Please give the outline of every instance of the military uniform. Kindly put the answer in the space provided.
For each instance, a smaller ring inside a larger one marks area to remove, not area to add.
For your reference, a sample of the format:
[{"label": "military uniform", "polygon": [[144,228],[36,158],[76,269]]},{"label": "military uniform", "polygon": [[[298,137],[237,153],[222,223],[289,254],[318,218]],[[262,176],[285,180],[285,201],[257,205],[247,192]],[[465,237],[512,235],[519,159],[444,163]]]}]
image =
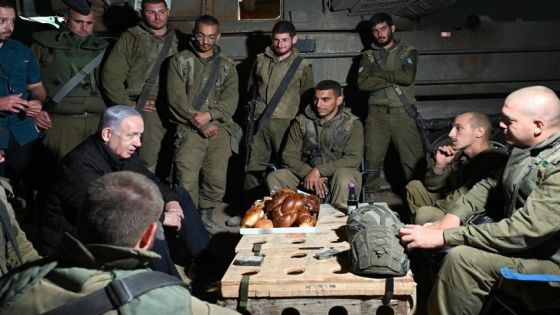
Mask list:
[{"label": "military uniform", "polygon": [[[560,200],[558,196],[560,192],[560,133],[556,133],[548,139],[533,147],[525,149],[514,148],[507,163],[502,180],[504,191],[504,199],[509,202],[504,211],[505,219],[496,223],[466,226],[444,230],[443,235],[447,245],[456,246],[446,257],[439,273],[429,301],[429,314],[478,314],[484,299],[498,279],[500,267],[512,267],[523,273],[539,273],[560,274],[560,250],[558,246],[560,242]],[[489,182],[485,179],[474,186],[469,193],[459,199],[450,211],[460,217],[468,216],[484,206],[484,196],[488,191]],[[547,292],[543,291],[539,296],[530,296],[529,305],[546,300]]]},{"label": "military uniform", "polygon": [[[33,264],[22,270],[0,280],[0,314],[40,314],[58,307],[103,288],[114,278],[121,278],[142,272],[150,272],[145,266],[147,262],[161,258],[156,254],[150,251],[101,244],[85,245],[68,235],[65,241],[66,255],[59,261],[46,260],[41,264]],[[110,311],[104,314],[238,314],[237,312],[213,305],[190,296],[190,292],[185,287],[174,285],[157,288],[133,299],[116,310]]]},{"label": "military uniform", "polygon": [[[18,222],[16,221],[14,211],[7,199],[8,195],[13,197],[13,192],[8,180],[0,177],[0,202],[4,203],[11,221],[16,239],[23,263],[39,259],[40,257],[29,240],[27,240],[25,233],[19,226]],[[16,253],[10,241],[6,236],[3,225],[0,225],[0,277],[6,274],[11,270],[20,265],[16,255]]]},{"label": "military uniform", "polygon": [[[376,191],[388,188],[388,184],[383,180],[383,164],[390,142],[393,142],[399,154],[406,182],[410,180],[417,165],[423,156],[421,141],[414,119],[407,114],[403,104],[393,88],[394,83],[399,85],[409,104],[415,104],[414,85],[417,63],[417,52],[415,48],[401,44],[397,41],[395,45],[388,50],[375,48],[364,52],[361,58],[357,83],[360,90],[370,92],[368,115],[365,126],[366,133],[365,138],[365,155],[367,178],[366,189],[370,191]],[[385,63],[387,71],[383,71],[377,63]]]},{"label": "military uniform", "polygon": [[[301,96],[314,87],[314,79],[311,64],[304,60],[297,69],[294,76],[282,96],[267,126],[256,132],[252,143],[244,186],[246,193],[262,187],[264,179],[263,175],[267,165],[273,157],[279,157],[282,152],[282,145],[291,122],[296,116],[300,110]],[[280,61],[271,48],[267,47],[264,53],[258,55],[253,68],[249,84],[250,88],[254,84],[258,86],[256,100],[256,117],[260,117],[276,91],[295,58],[299,55],[299,51],[294,48],[291,54],[287,59]]]},{"label": "military uniform", "polygon": [[285,187],[296,188],[304,177],[311,171],[314,157],[310,153],[313,147],[321,147],[320,163],[314,166],[320,171],[321,177],[329,177],[329,190],[331,194],[331,204],[344,203],[348,200],[348,181],[356,182],[356,187],[361,187],[361,175],[358,169],[363,155],[363,129],[362,124],[357,117],[350,113],[348,109],[339,108],[337,115],[331,120],[321,123],[311,107],[307,107],[304,113],[299,115],[290,127],[288,137],[285,148],[282,154],[282,169],[270,173],[267,178],[267,183],[270,190],[276,187]]},{"label": "military uniform", "polygon": [[[177,53],[177,40],[175,32],[171,25],[167,25],[167,33],[163,36],[156,36],[146,23],[141,22],[136,26],[128,29],[120,36],[111,51],[106,61],[101,74],[104,92],[113,104],[122,105],[130,105],[137,100],[162,49],[166,38],[171,36],[173,43],[166,56],[171,56]],[[145,126],[140,153],[150,171],[155,171],[161,148],[161,144],[167,130],[168,118],[166,114],[167,108],[166,97],[160,93],[159,82],[159,75],[158,75],[147,99],[156,101],[157,112],[142,112]]]},{"label": "military uniform", "polygon": [[[450,207],[461,196],[467,193],[476,183],[485,178],[492,177],[496,183],[501,176],[505,164],[509,154],[506,149],[496,148],[492,148],[484,152],[481,152],[472,159],[470,159],[464,154],[448,165],[442,174],[435,174],[431,168],[427,173],[423,182],[416,180],[409,182],[406,187],[407,201],[412,214],[416,216],[415,223],[421,225],[428,222],[436,221],[444,215],[444,211]],[[487,203],[486,208],[491,208],[500,207],[496,199],[502,199],[493,197],[491,205]]]},{"label": "military uniform", "polygon": [[[175,159],[177,175],[180,185],[188,191],[199,208],[212,208],[223,199],[225,194],[228,163],[233,148],[237,153],[241,130],[232,119],[238,105],[238,77],[233,60],[221,54],[219,46],[214,46],[213,56],[208,59],[200,57],[191,43],[190,47],[171,58],[168,71],[167,88],[171,113],[174,121],[178,123],[177,134],[179,141]],[[212,70],[217,61],[220,60],[218,76],[200,110],[211,114],[212,120],[199,130],[190,124],[192,105],[206,84]],[[216,126],[219,134],[210,138],[206,138],[200,133],[211,126]]]},{"label": "military uniform", "polygon": [[[87,76],[70,91],[57,106],[48,111],[52,122],[52,128],[47,131],[43,143],[52,154],[57,162],[75,147],[92,134],[96,132],[100,118],[106,108],[105,104],[99,90],[99,74],[97,69]],[[53,97],[69,80],[108,46],[108,42],[93,35],[84,38],[75,36],[67,31],[46,31],[33,34],[35,42],[32,47],[34,53],[38,59],[42,72],[44,84],[49,98]]]}]

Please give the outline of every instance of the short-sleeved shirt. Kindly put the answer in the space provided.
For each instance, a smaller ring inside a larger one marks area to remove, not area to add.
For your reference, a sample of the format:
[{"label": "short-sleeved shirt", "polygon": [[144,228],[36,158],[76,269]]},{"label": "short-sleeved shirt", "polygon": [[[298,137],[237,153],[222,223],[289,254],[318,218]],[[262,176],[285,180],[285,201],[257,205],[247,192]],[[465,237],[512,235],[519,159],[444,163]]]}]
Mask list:
[{"label": "short-sleeved shirt", "polygon": [[[7,39],[0,48],[0,98],[12,94],[23,93],[22,98],[27,99],[29,92],[26,85],[37,83],[41,81],[41,77],[38,64],[30,49],[25,45],[15,40]],[[32,120],[24,114],[18,114],[4,111],[0,111],[0,149],[7,149],[10,135],[12,135],[20,145],[26,144],[38,138],[38,133]]]}]

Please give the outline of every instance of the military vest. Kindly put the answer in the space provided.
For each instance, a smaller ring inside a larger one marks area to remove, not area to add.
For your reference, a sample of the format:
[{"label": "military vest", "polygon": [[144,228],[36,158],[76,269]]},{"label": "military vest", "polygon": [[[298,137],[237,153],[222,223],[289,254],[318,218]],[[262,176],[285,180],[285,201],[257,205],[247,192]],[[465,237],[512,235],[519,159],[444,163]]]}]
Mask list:
[{"label": "military vest", "polygon": [[512,190],[507,192],[512,194],[506,199],[509,200],[505,215],[507,217],[511,216],[515,210],[524,206],[527,199],[534,189],[538,187],[544,179],[549,171],[557,167],[560,162],[560,138],[553,142],[548,150],[544,150],[534,157],[530,157],[525,163],[525,167],[520,167],[520,172],[507,176],[506,181],[513,181],[509,184]]},{"label": "military vest", "polygon": [[334,119],[332,123],[327,126],[319,127],[318,120],[306,118],[303,114],[297,117],[298,121],[300,125],[301,131],[305,134],[302,153],[303,153],[302,160],[307,163],[317,154],[317,148],[320,148],[321,159],[323,163],[333,161],[342,158],[344,149],[351,135],[351,131],[354,123],[358,118],[350,113],[350,109],[343,109]]},{"label": "military vest", "polygon": [[[39,59],[44,84],[49,97],[53,97],[62,87],[67,82],[86,65],[107,47],[109,43],[102,39],[91,36],[85,38],[75,37],[68,32],[48,31],[33,34],[33,38],[39,45],[43,46]],[[99,90],[99,69],[96,69],[87,76],[71,91],[67,95],[55,109],[54,112],[58,112],[72,114],[80,113],[85,111],[102,113],[105,108]],[[68,99],[74,97],[94,97],[98,99],[84,106],[93,108],[72,108],[73,104],[70,104]]]}]

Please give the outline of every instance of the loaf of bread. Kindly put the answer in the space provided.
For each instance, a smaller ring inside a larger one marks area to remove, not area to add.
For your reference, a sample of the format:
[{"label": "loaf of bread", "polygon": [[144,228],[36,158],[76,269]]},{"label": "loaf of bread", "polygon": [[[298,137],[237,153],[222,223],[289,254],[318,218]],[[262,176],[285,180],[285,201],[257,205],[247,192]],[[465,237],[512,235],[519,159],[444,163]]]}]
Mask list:
[{"label": "loaf of bread", "polygon": [[241,222],[241,227],[255,227],[259,228],[268,227],[288,227],[297,226],[312,227],[316,225],[320,204],[319,199],[315,196],[299,193],[289,188],[282,188],[270,197],[266,197],[262,200],[257,200],[246,213]]}]

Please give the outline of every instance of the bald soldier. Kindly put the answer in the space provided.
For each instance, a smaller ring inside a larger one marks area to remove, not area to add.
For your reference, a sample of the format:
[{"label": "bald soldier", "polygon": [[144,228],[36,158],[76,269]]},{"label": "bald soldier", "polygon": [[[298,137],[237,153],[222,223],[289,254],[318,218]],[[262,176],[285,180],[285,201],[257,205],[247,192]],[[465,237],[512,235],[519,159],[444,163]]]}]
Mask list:
[{"label": "bald soldier", "polygon": [[444,209],[448,208],[461,196],[465,194],[479,181],[485,178],[490,177],[498,181],[508,156],[507,150],[503,148],[494,148],[489,139],[492,133],[492,124],[487,115],[479,112],[465,112],[456,116],[448,135],[451,143],[438,148],[434,156],[433,167],[428,170],[423,181],[413,179],[406,187],[406,192],[408,205],[415,219],[415,224],[422,224],[435,221],[444,215]]},{"label": "bald soldier", "polygon": [[[459,218],[452,213],[447,213],[440,221],[439,228],[412,225],[408,225],[400,230],[401,238],[409,250],[417,248],[439,248],[445,246],[455,246],[445,257],[431,293],[428,304],[428,314],[478,314],[493,285],[498,281],[501,267],[511,267],[523,273],[552,274],[560,275],[560,199],[560,167],[560,98],[551,90],[542,86],[532,86],[515,91],[507,97],[502,108],[500,126],[508,143],[514,146],[502,177],[502,182],[506,204],[504,208],[504,219],[498,222],[478,225],[459,226]],[[555,291],[544,288],[542,292],[536,287],[527,284],[522,287],[508,287],[508,293],[520,298],[531,308],[543,302],[558,301],[560,296],[551,296]],[[464,197],[466,202],[455,211],[472,212],[484,206],[480,196],[488,192],[489,188],[483,179]]]}]

